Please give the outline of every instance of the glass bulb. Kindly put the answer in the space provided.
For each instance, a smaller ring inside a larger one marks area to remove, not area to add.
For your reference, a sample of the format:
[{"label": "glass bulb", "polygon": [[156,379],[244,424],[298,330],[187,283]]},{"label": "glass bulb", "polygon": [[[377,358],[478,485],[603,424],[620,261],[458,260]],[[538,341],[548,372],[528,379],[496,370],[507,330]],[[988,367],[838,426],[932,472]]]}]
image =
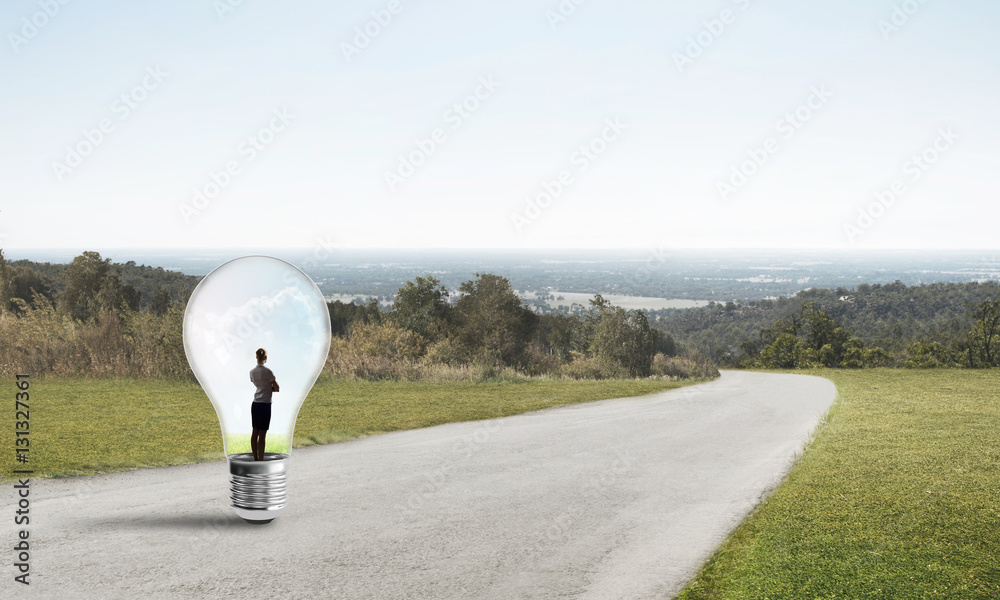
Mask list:
[{"label": "glass bulb", "polygon": [[[227,262],[203,278],[191,295],[184,314],[183,337],[186,356],[196,377],[211,401],[219,418],[230,472],[230,502],[239,516],[252,523],[266,523],[278,515],[287,502],[286,477],[295,421],[301,405],[325,364],[331,340],[331,327],[327,305],[318,287],[307,275],[287,262],[268,256],[247,256]],[[280,390],[272,394],[270,425],[265,437],[264,460],[256,461],[251,451],[251,405],[257,387],[250,381],[250,371],[257,366],[256,351],[260,347],[267,351],[266,367],[272,371]]]}]

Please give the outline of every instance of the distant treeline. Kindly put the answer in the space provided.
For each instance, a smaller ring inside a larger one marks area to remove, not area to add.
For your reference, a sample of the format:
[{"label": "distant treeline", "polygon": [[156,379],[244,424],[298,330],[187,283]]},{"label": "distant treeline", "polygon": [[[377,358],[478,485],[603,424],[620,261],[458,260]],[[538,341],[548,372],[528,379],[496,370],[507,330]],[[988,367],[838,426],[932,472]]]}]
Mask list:
[{"label": "distant treeline", "polygon": [[[590,312],[582,316],[538,315],[525,306],[506,278],[486,273],[460,285],[458,300],[449,302],[452,293],[432,277],[417,277],[398,290],[391,311],[381,311],[374,300],[366,305],[328,303],[334,334],[327,368],[336,375],[367,378],[463,378],[488,379],[544,375],[580,378],[614,378],[635,377],[708,378],[719,376],[714,364],[696,351],[682,357],[670,336],[650,327],[644,312],[624,310],[595,295]],[[66,265],[7,263],[0,250],[0,371],[103,376],[191,377],[183,349],[182,327],[184,306],[198,279],[133,263],[113,264],[95,252],[85,252]]]},{"label": "distant treeline", "polygon": [[0,249],[0,263],[5,264],[6,273],[2,282],[4,297],[8,299],[7,308],[13,308],[11,301],[18,298],[33,306],[35,292],[52,303],[69,288],[71,294],[97,290],[110,295],[89,306],[81,301],[76,318],[93,317],[101,302],[110,309],[123,300],[130,310],[152,310],[161,314],[170,302],[185,304],[200,278],[156,267],[138,265],[133,261],[121,264],[112,264],[109,259],[102,259],[97,252],[85,252],[68,264],[57,264],[24,260],[5,262]]},{"label": "distant treeline", "polygon": [[721,364],[731,366],[777,366],[792,365],[936,367],[954,366],[974,368],[1000,366],[1000,285],[991,281],[980,283],[935,283],[909,287],[897,281],[890,284],[861,284],[855,288],[809,289],[790,297],[741,303],[713,303],[700,309],[664,312],[654,319],[655,326],[668,332],[680,343],[698,349]]},{"label": "distant treeline", "polygon": [[[328,370],[337,375],[366,378],[491,378],[547,375],[581,378],[649,377],[701,378],[717,376],[716,364],[741,367],[1000,367],[1000,286],[996,282],[927,284],[909,287],[900,282],[802,291],[790,298],[745,302],[712,303],[701,309],[648,312],[618,308],[597,294],[584,314],[537,313],[522,300],[505,277],[483,272],[451,291],[433,277],[415,277],[396,291],[390,311],[373,299],[366,304],[328,302],[333,334]],[[5,261],[0,250],[0,371],[92,375],[191,377],[183,350],[182,327],[184,306],[199,278],[132,263],[114,264],[94,252],[85,252],[66,265]]]}]

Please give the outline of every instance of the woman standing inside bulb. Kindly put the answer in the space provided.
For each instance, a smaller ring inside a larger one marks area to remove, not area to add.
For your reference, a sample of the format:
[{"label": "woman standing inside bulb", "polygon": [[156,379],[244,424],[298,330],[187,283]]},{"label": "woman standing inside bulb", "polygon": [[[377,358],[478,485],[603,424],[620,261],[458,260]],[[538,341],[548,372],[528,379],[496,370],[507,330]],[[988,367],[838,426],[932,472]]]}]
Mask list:
[{"label": "woman standing inside bulb", "polygon": [[257,366],[250,371],[250,380],[256,387],[251,408],[252,425],[251,442],[251,447],[254,459],[258,461],[264,460],[266,434],[270,424],[271,412],[272,393],[280,390],[272,371],[263,365],[267,360],[267,355],[265,349],[259,347],[256,351]]}]

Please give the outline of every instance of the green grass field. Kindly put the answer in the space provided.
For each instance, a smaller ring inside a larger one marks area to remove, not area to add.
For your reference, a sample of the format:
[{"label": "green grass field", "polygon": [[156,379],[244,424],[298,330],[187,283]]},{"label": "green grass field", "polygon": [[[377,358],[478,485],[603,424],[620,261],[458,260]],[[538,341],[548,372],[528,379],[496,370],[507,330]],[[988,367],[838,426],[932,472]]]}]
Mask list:
[{"label": "green grass field", "polygon": [[[9,449],[9,459],[2,461],[2,476],[9,479],[15,468],[27,467],[35,470],[34,477],[64,476],[123,470],[137,467],[170,465],[223,459],[222,434],[215,411],[199,385],[190,382],[167,380],[56,378],[32,378],[30,385],[30,464],[14,464],[14,423],[0,429],[0,447]],[[294,447],[344,441],[371,434],[436,425],[448,422],[495,418],[562,404],[645,394],[680,387],[683,383],[660,381],[589,381],[533,379],[490,383],[454,382],[365,382],[325,378],[318,381],[300,411],[295,428]],[[269,451],[280,440],[268,436]]]},{"label": "green grass field", "polygon": [[743,523],[680,597],[684,600],[733,599],[964,599],[1000,597],[1000,371],[878,369],[861,371],[823,370],[815,373],[833,380],[840,393],[826,423],[785,482]]},{"label": "green grass field", "polygon": [[[786,480],[733,535],[680,597],[684,600],[732,599],[999,598],[1000,590],[1000,371],[879,369],[861,371],[821,370],[808,372],[832,379],[840,395],[817,437]],[[39,378],[31,382],[31,466],[38,476],[61,476],[222,459],[222,436],[213,408],[197,384],[177,381]],[[342,441],[366,435],[456,421],[494,418],[561,404],[636,395],[677,387],[681,384],[655,381],[585,381],[535,380],[494,383],[359,382],[327,379],[318,383],[301,410],[296,427],[295,446]],[[0,431],[2,447],[14,448],[13,425]],[[3,462],[3,476],[9,477],[15,467],[12,459]]]}]

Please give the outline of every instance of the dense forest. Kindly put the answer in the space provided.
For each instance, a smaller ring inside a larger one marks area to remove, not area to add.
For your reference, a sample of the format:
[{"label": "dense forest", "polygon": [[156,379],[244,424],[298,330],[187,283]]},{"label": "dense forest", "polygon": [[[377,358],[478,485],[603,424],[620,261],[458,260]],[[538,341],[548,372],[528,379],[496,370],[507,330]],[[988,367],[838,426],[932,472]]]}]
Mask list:
[{"label": "dense forest", "polygon": [[[69,265],[23,260],[6,262],[0,250],[0,264],[4,265],[5,271],[2,290],[7,301],[7,308],[12,309],[12,300],[19,298],[30,305],[35,306],[34,293],[38,294],[51,303],[69,288],[74,295],[87,288],[101,290],[113,296],[95,301],[109,307],[116,306],[121,299],[132,310],[151,310],[161,314],[171,302],[184,304],[201,278],[150,266],[138,265],[133,260],[122,264],[111,264],[110,259],[103,259],[96,252],[84,252]],[[71,298],[64,298],[64,302],[72,302]],[[86,313],[94,310],[82,308]]]},{"label": "dense forest", "polygon": [[[791,297],[749,302],[713,303],[704,308],[681,311],[659,311],[650,314],[654,325],[670,333],[678,343],[698,349],[721,364],[731,366],[750,366],[759,363],[760,353],[783,333],[790,333],[806,342],[812,329],[822,327],[840,328],[852,344],[881,349],[885,353],[878,362],[891,366],[996,366],[995,346],[1000,340],[993,332],[1000,307],[1000,286],[996,282],[938,283],[909,286],[897,281],[889,284],[860,284],[856,288],[812,289],[802,291]],[[820,325],[822,314],[829,320]]]},{"label": "dense forest", "polygon": [[[623,309],[596,294],[584,310],[572,313],[543,311],[523,300],[506,277],[490,273],[478,273],[451,291],[434,276],[416,276],[380,301],[328,302],[333,335],[327,370],[335,375],[370,379],[527,376],[590,378],[637,377],[705,378],[717,375],[716,366],[774,368],[839,367],[1000,367],[1000,286],[995,282],[906,285],[901,282],[806,290],[789,297],[743,302],[712,303],[701,309],[649,311]],[[84,252],[67,265],[5,260],[0,250],[0,371],[95,375],[190,376],[182,341],[183,308],[200,278],[131,262],[116,264],[94,252]]]}]

